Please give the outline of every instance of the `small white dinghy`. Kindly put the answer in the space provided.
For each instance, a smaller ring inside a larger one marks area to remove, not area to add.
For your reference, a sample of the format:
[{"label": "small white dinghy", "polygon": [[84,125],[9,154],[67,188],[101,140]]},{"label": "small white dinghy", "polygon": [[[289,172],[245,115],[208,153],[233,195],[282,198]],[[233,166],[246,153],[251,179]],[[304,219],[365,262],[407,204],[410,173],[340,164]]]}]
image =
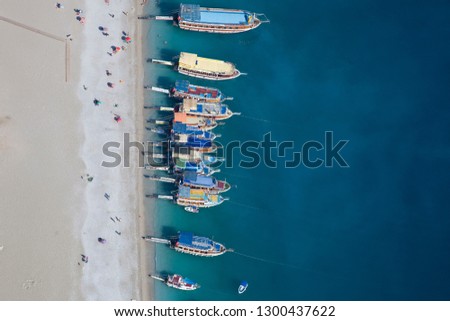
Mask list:
[{"label": "small white dinghy", "polygon": [[238,288],[238,293],[241,294],[245,292],[248,286],[248,282],[244,281],[242,281]]},{"label": "small white dinghy", "polygon": [[183,208],[185,209],[184,210],[191,213],[199,213],[199,208],[196,206],[187,206]]}]

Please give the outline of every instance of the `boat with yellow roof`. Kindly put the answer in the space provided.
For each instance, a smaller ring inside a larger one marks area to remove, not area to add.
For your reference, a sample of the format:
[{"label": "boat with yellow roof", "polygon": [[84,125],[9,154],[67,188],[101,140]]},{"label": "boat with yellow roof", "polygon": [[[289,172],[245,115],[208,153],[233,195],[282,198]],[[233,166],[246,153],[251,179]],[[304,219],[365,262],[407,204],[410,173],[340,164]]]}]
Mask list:
[{"label": "boat with yellow roof", "polygon": [[181,52],[178,61],[178,63],[175,68],[179,73],[190,76],[204,79],[213,80],[224,80],[233,79],[239,77],[241,73],[235,66],[233,63],[227,62],[220,60],[213,59],[200,57],[196,54],[184,52]]}]

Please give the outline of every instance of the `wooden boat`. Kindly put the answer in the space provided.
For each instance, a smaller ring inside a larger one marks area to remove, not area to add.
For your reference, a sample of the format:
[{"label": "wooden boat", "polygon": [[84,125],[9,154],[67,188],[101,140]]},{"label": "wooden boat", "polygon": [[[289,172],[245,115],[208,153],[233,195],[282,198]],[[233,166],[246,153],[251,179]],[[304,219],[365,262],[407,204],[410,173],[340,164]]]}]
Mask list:
[{"label": "wooden boat", "polygon": [[221,255],[227,252],[227,250],[225,246],[208,238],[204,237],[196,236],[189,232],[179,232],[177,239],[172,240],[171,247],[177,251],[183,253],[199,256],[212,257]]},{"label": "wooden boat", "polygon": [[201,189],[209,192],[210,193],[222,193],[226,192],[230,190],[231,186],[228,182],[217,179],[213,177],[204,175],[200,175],[194,172],[185,172],[180,180],[179,185],[184,186],[190,187],[196,189]]},{"label": "wooden boat", "polygon": [[180,112],[184,113],[189,116],[193,116],[200,117],[207,119],[222,120],[228,119],[234,115],[240,115],[240,113],[234,113],[229,109],[227,105],[218,103],[208,103],[200,102],[196,100],[192,99],[184,99],[182,103],[175,105],[175,112]]},{"label": "wooden boat", "polygon": [[226,100],[231,100],[231,97],[227,97],[219,90],[215,88],[200,86],[192,84],[186,80],[179,80],[175,82],[175,86],[170,89],[170,96],[179,99],[189,98],[204,102],[214,103],[218,103],[222,102]]},{"label": "wooden boat", "polygon": [[179,73],[190,76],[204,79],[213,80],[224,80],[233,79],[238,77],[242,74],[232,63],[214,59],[199,57],[196,54],[184,52],[181,52],[176,65],[175,68]]},{"label": "wooden boat", "polygon": [[208,208],[217,206],[223,203],[223,202],[228,199],[221,196],[216,193],[207,191],[207,190],[193,188],[186,186],[180,185],[175,196],[175,201],[177,205],[184,206],[195,206],[199,208]]},{"label": "wooden boat", "polygon": [[142,237],[144,240],[156,243],[160,243],[167,244],[173,249],[179,252],[193,255],[198,256],[209,257],[213,257],[221,255],[227,252],[232,252],[232,249],[227,249],[225,246],[206,237],[196,236],[189,232],[179,232],[177,236],[167,239],[158,238],[151,236],[146,236]]},{"label": "wooden boat", "polygon": [[247,11],[234,9],[212,8],[201,7],[195,4],[180,4],[180,9],[178,14],[176,17],[176,24],[182,29],[203,32],[228,34],[233,33],[238,33],[248,31],[259,27],[261,24],[269,21],[264,14],[258,14]]},{"label": "wooden boat", "polygon": [[200,285],[196,283],[196,282],[177,274],[173,274],[175,275],[169,275],[162,277],[154,275],[149,275],[154,279],[159,280],[163,282],[169,287],[175,288],[175,289],[191,291],[200,288]]},{"label": "wooden boat", "polygon": [[194,130],[194,129],[204,131],[209,131],[217,127],[218,123],[212,118],[208,118],[197,116],[188,115],[187,113],[183,112],[174,112],[173,126],[177,126],[174,124],[182,124]]}]

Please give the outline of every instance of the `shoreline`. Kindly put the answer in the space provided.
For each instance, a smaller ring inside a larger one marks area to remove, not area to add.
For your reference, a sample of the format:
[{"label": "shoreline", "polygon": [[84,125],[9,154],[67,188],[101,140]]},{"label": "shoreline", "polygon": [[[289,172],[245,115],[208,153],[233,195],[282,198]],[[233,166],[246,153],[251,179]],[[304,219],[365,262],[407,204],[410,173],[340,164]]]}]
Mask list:
[{"label": "shoreline", "polygon": [[[144,192],[143,169],[137,166],[136,170],[136,174],[138,178],[137,190],[139,209],[137,213],[138,228],[136,232],[138,236],[139,271],[140,279],[141,300],[146,301],[150,301],[155,299],[154,286],[154,280],[147,276],[154,271],[154,265],[151,269],[150,260],[150,256],[153,256],[153,261],[155,255],[154,251],[148,249],[148,244],[142,241],[140,237],[154,231],[148,230],[151,221],[153,224],[153,218],[147,218],[147,212],[149,212],[144,203]],[[136,113],[137,141],[145,142],[144,127],[144,113],[143,109],[144,103],[144,79],[145,75],[144,68],[144,35],[141,22],[136,18],[143,14],[147,0],[143,0],[143,5],[139,5],[134,18],[136,22],[136,39],[138,40],[136,49],[136,71],[137,75],[136,80]],[[154,215],[154,213],[148,213],[148,215]]]},{"label": "shoreline", "polygon": [[[131,140],[142,141],[143,120],[142,111],[143,99],[142,84],[140,30],[137,24],[137,16],[142,9],[133,5],[136,1],[130,1],[124,4],[86,3],[86,22],[84,33],[85,46],[82,55],[82,73],[84,80],[80,82],[79,97],[84,101],[83,114],[84,128],[87,138],[82,151],[88,170],[96,171],[94,180],[86,191],[86,210],[88,214],[84,224],[82,240],[89,263],[85,265],[83,276],[83,298],[89,300],[139,300],[152,297],[143,276],[146,269],[142,259],[143,247],[140,243],[140,232],[145,221],[142,193],[142,170],[138,168],[136,154],[131,154],[129,168],[125,168],[123,163],[111,168],[100,166],[103,161],[111,161],[101,153],[102,145],[108,142],[123,142],[123,134],[129,133]],[[132,38],[131,44],[125,44],[120,38],[127,32]],[[111,52],[112,45],[125,45],[118,53]],[[107,28],[107,37],[99,31],[101,27]],[[106,240],[106,244],[97,243],[97,237]],[[118,114],[121,118],[121,123],[113,120]],[[102,102],[97,106],[92,102],[96,99]],[[111,88],[105,85],[109,82],[116,85]],[[89,24],[91,17],[95,17],[96,22]],[[119,153],[123,161],[123,151],[119,150]],[[107,75],[105,70],[109,70],[112,75]],[[85,85],[86,79],[91,83]],[[83,90],[83,85],[89,89]],[[105,268],[109,273],[104,273]]]}]

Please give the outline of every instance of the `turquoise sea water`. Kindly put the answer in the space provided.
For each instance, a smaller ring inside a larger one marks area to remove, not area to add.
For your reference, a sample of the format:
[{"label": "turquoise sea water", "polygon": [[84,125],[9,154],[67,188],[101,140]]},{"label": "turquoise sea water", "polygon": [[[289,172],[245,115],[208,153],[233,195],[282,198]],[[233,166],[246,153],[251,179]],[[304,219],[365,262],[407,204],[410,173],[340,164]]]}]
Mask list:
[{"label": "turquoise sea water", "polygon": [[[214,35],[181,30],[164,21],[142,23],[150,28],[147,35],[148,57],[170,59],[181,51],[195,52],[202,56],[233,61],[247,76],[224,82],[212,82],[190,79],[194,83],[217,87],[236,99],[229,103],[231,110],[242,112],[217,130],[223,136],[218,140],[224,144],[233,140],[260,140],[268,131],[276,141],[291,140],[297,152],[307,140],[324,141],[324,131],[333,131],[335,140],[350,140],[341,153],[350,166],[312,169],[301,166],[295,169],[258,167],[250,170],[237,167],[240,157],[236,155],[233,168],[223,168],[217,178],[225,178],[235,186],[227,195],[232,199],[221,206],[192,215],[168,202],[158,201],[155,217],[157,235],[170,235],[182,229],[211,237],[238,252],[258,258],[254,260],[231,252],[216,258],[200,258],[178,253],[162,245],[157,245],[157,271],[178,273],[200,282],[202,289],[188,293],[155,284],[156,298],[160,300],[413,300],[450,299],[450,165],[450,41],[450,4],[445,1],[422,2],[414,1],[267,1],[209,0],[196,3],[213,7],[241,8],[265,13],[272,22],[240,35]],[[164,66],[149,64],[146,68],[146,84],[168,86],[176,79],[189,79]],[[168,14],[178,8],[178,1],[169,0],[148,6],[151,14]],[[163,94],[154,93],[146,95],[146,105],[167,105],[171,103]],[[247,280],[250,286],[243,296],[236,293],[240,280]],[[169,192],[174,187],[160,184],[145,187],[163,193]]]}]

